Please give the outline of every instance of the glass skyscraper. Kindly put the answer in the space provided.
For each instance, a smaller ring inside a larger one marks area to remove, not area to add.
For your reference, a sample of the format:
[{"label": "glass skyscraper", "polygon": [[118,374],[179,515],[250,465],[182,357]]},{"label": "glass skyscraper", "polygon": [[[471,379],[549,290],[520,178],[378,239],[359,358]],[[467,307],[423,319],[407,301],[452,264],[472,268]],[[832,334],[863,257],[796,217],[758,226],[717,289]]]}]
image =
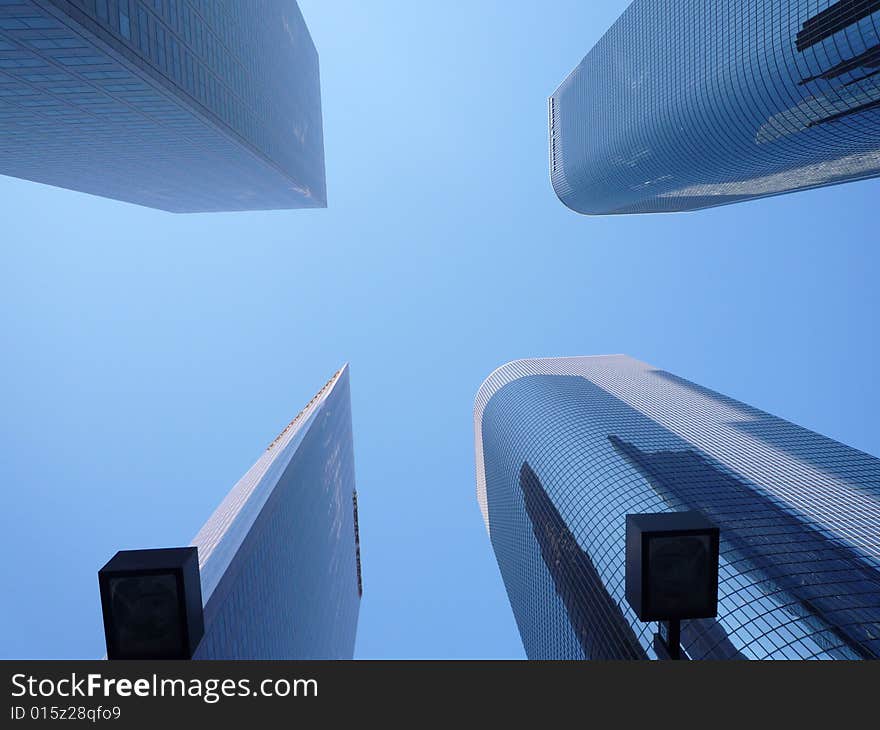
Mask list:
[{"label": "glass skyscraper", "polygon": [[880,175],[880,0],[666,0],[635,0],[549,99],[551,180],[556,193],[565,205],[582,214],[611,214],[686,211]]},{"label": "glass skyscraper", "polygon": [[192,212],[325,207],[326,201],[318,56],[296,0],[0,0],[0,173],[175,212]]},{"label": "glass skyscraper", "polygon": [[362,589],[348,366],[343,367],[283,431],[229,493],[192,542],[198,548],[205,632],[194,659],[352,659]]},{"label": "glass skyscraper", "polygon": [[617,659],[656,658],[651,640],[657,625],[641,624],[624,598],[625,514],[698,510],[720,527],[719,617],[682,622],[682,645],[691,659],[845,659],[880,658],[880,460],[624,355],[514,361],[493,372],[480,388],[474,405],[478,500],[527,654],[532,659]]}]

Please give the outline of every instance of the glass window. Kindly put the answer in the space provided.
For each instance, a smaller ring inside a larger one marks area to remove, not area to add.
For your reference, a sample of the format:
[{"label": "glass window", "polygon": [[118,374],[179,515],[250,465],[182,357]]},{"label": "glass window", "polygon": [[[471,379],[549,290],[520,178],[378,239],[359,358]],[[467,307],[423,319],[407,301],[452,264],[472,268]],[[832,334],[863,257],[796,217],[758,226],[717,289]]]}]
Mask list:
[{"label": "glass window", "polygon": [[127,39],[131,39],[131,31],[129,9],[129,0],[119,0],[119,20],[120,32],[123,37]]}]

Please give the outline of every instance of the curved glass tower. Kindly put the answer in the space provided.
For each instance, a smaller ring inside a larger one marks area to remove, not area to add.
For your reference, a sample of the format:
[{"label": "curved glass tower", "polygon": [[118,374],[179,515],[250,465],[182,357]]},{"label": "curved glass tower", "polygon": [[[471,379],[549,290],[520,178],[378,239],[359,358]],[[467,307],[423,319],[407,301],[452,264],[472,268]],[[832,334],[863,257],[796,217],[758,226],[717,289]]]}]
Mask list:
[{"label": "curved glass tower", "polygon": [[880,658],[880,460],[624,355],[514,361],[498,369],[481,385],[474,404],[478,500],[528,657],[535,659],[617,659],[654,658],[652,625],[640,623],[624,599],[625,514],[698,510],[721,528],[718,618],[682,622],[682,644],[690,659]]},{"label": "curved glass tower", "polygon": [[623,14],[549,99],[551,180],[558,197],[570,208],[585,215],[687,211],[880,175],[880,0],[745,0],[718,2],[699,0],[634,0]]}]

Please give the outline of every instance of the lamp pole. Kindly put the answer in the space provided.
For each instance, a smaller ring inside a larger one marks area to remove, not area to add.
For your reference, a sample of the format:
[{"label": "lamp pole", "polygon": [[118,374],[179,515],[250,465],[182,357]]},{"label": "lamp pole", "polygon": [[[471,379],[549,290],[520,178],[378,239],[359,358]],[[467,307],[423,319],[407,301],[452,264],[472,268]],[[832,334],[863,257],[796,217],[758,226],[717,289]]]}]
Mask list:
[{"label": "lamp pole", "polygon": [[658,621],[658,632],[654,638],[654,649],[661,658],[672,660],[681,660],[687,658],[681,651],[681,620]]},{"label": "lamp pole", "polygon": [[625,591],[626,600],[642,622],[658,622],[658,631],[654,636],[653,647],[659,659],[684,660],[689,658],[681,649],[681,620],[717,617],[718,600],[719,528],[699,512],[685,512],[626,514]]}]

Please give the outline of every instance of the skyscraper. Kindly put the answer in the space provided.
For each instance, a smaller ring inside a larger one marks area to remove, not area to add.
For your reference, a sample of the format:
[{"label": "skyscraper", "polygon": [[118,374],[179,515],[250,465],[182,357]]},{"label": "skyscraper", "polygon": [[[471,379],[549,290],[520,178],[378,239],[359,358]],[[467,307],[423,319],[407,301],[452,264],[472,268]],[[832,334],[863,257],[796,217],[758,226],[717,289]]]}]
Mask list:
[{"label": "skyscraper", "polygon": [[205,632],[194,659],[352,659],[362,588],[348,370],[345,365],[283,431],[229,493],[192,542],[198,549]]},{"label": "skyscraper", "polygon": [[608,214],[686,211],[880,175],[880,0],[747,0],[727,2],[635,0],[549,99],[551,180],[556,193],[567,206],[583,214]]},{"label": "skyscraper", "polygon": [[480,388],[474,405],[478,500],[527,654],[531,658],[653,658],[653,625],[641,624],[624,599],[625,514],[698,510],[720,528],[719,617],[683,622],[681,643],[691,659],[880,658],[880,460],[624,355],[514,361],[493,372]]},{"label": "skyscraper", "polygon": [[36,0],[3,0],[0,4],[0,173],[175,212],[190,212],[325,207],[326,201],[318,56],[295,0]]}]

